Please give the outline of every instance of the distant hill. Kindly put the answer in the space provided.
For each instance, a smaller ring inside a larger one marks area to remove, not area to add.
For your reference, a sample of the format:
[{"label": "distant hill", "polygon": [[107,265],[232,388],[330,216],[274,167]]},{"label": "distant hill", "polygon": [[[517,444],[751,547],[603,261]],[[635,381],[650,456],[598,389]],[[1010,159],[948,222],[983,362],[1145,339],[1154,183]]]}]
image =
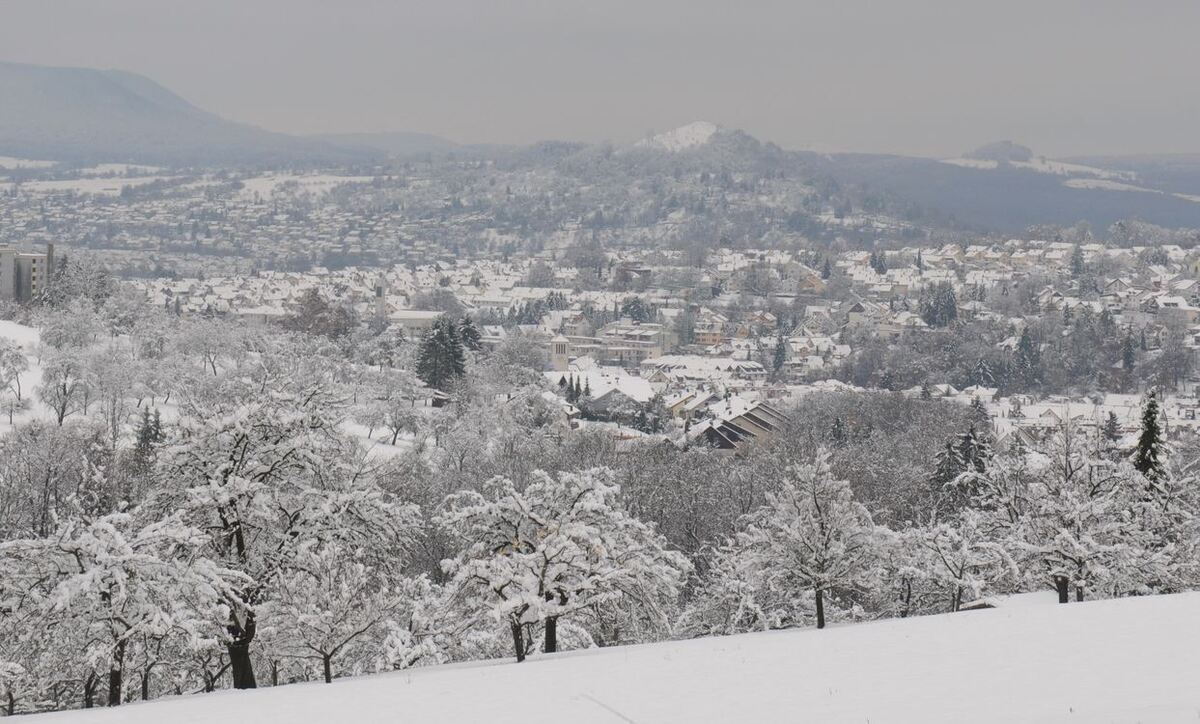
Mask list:
[{"label": "distant hill", "polygon": [[[1036,155],[1032,149],[1009,140],[986,144],[958,158],[943,160],[893,155],[791,151],[758,140],[744,132],[698,121],[639,141],[618,154],[625,160],[625,173],[744,171],[768,175],[780,172],[807,179],[818,188],[848,198],[882,198],[888,201],[884,210],[916,221],[980,232],[1018,233],[1035,224],[1072,225],[1082,220],[1101,230],[1122,219],[1137,218],[1164,226],[1200,228],[1200,156],[1140,157],[1055,160]],[[586,160],[593,151],[589,149],[578,156]]]},{"label": "distant hill", "polygon": [[122,71],[40,66],[0,62],[0,155],[74,162],[121,162],[178,165],[204,164],[235,165],[315,161],[349,161],[362,156],[358,153],[316,141],[270,132],[253,126],[232,122],[200,109],[147,77]]},{"label": "distant hill", "polygon": [[1033,157],[1033,151],[1025,146],[1007,140],[986,144],[965,155],[967,158],[1005,162],[1017,161],[1022,162],[1029,162]]}]

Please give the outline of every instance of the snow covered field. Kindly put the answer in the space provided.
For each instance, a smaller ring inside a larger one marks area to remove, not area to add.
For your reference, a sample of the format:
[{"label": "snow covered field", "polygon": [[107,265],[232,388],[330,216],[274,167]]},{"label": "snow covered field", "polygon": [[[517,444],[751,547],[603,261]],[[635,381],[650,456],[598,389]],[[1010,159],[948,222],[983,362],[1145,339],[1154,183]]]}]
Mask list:
[{"label": "snow covered field", "polygon": [[7,156],[0,156],[0,169],[6,170],[25,169],[37,169],[53,167],[57,162],[16,158]]},{"label": "snow covered field", "polygon": [[784,631],[563,654],[517,664],[509,662],[435,667],[321,684],[306,684],[247,692],[228,691],[99,710],[47,714],[13,721],[175,724],[207,722],[269,724],[421,722],[551,722],[577,724],[700,722],[972,722],[1196,722],[1200,717],[1200,593],[1064,605],[1020,605],[995,609],[811,630]]},{"label": "snow covered field", "polygon": [[52,413],[37,397],[34,390],[42,381],[42,367],[37,356],[37,350],[40,343],[40,334],[36,329],[7,320],[0,320],[0,338],[6,338],[21,346],[28,360],[28,368],[18,376],[22,396],[30,401],[30,408],[14,416],[13,425],[9,425],[7,415],[0,415],[0,435],[7,433],[15,426],[36,418],[45,419],[53,419]]},{"label": "snow covered field", "polygon": [[358,176],[341,176],[322,174],[297,175],[293,174],[271,174],[244,179],[241,195],[246,198],[269,198],[287,185],[294,184],[298,192],[305,192],[317,195],[326,193],[338,186],[350,183],[370,183],[374,177]]},{"label": "snow covered field", "polygon": [[[34,193],[72,193],[117,196],[125,186],[135,187],[162,180],[167,177],[156,176],[142,177],[86,178],[22,182],[20,187],[22,191]],[[8,191],[14,186],[13,182],[0,183],[0,190]]]}]

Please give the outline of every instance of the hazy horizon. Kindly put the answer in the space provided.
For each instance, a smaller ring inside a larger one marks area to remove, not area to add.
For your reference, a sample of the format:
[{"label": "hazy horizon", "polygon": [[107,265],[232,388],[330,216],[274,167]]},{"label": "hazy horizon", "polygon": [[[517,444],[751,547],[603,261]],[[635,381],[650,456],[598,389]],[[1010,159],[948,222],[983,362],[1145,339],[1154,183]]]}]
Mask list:
[{"label": "hazy horizon", "polygon": [[944,0],[917,0],[900,4],[783,2],[720,3],[703,0],[590,4],[531,0],[437,4],[353,0],[334,6],[309,0],[220,1],[170,6],[151,0],[37,2],[12,0],[0,4],[2,61],[118,69],[145,74],[208,112],[290,134],[422,131],[466,143],[522,144],[545,139],[628,142],[699,119],[741,129],[785,147],[952,156],[992,140],[1012,139],[1048,156],[1199,152],[1200,95],[1192,91],[1200,49],[1191,36],[1200,24],[1200,3],[1160,0],[1135,4],[1106,0],[1043,3],[1026,0],[980,6]]}]

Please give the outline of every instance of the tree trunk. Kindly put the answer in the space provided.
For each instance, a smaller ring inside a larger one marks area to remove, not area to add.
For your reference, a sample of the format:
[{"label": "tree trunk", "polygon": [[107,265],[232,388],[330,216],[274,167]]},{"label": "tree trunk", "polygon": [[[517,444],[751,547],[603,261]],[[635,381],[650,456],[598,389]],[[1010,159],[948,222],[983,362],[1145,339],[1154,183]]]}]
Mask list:
[{"label": "tree trunk", "polygon": [[325,683],[332,683],[331,662],[331,655],[323,655],[322,658],[324,679]]},{"label": "tree trunk", "polygon": [[16,710],[16,697],[10,689],[6,695],[6,716],[15,716]]},{"label": "tree trunk", "polygon": [[150,669],[148,668],[143,671],[141,678],[141,700],[145,701],[149,700],[151,673]]},{"label": "tree trunk", "polygon": [[1067,578],[1063,576],[1055,576],[1053,580],[1058,594],[1058,603],[1063,604],[1068,603],[1070,598],[1069,593],[1069,582]]},{"label": "tree trunk", "polygon": [[544,653],[555,653],[557,650],[557,616],[551,616],[546,619],[545,628]]},{"label": "tree trunk", "polygon": [[117,644],[114,650],[108,678],[108,698],[107,705],[111,707],[121,705],[123,682],[123,662],[126,644],[122,641]]},{"label": "tree trunk", "polygon": [[1084,590],[1082,586],[1076,586],[1076,602],[1084,602]]},{"label": "tree trunk", "polygon": [[94,672],[90,672],[87,677],[84,683],[84,697],[83,708],[89,709],[94,707],[94,699],[96,684],[96,677]]},{"label": "tree trunk", "polygon": [[516,621],[511,621],[510,626],[513,639],[515,655],[518,663],[525,661],[524,639],[521,624]]},{"label": "tree trunk", "polygon": [[229,655],[232,680],[234,689],[256,689],[256,681],[249,649],[249,640],[239,640],[227,645],[227,650]]},{"label": "tree trunk", "polygon": [[823,595],[823,591],[821,588],[817,588],[815,592],[817,623],[817,629],[823,629],[825,626],[825,619]]}]

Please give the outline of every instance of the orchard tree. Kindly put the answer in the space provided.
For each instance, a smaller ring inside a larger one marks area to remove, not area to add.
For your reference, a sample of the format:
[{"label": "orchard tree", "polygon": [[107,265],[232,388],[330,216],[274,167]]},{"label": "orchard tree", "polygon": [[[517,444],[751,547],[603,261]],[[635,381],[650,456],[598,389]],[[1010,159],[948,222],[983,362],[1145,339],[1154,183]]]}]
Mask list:
[{"label": "orchard tree", "polygon": [[[345,547],[337,543],[309,546],[298,551],[293,565],[280,576],[273,613],[278,622],[276,626],[280,649],[286,656],[319,662],[324,682],[330,683],[335,676],[337,660],[349,656],[352,660],[355,649],[374,639],[387,636],[388,621],[399,620],[417,604],[408,596],[412,590],[428,590],[426,585],[409,586],[401,572],[407,553],[398,547],[385,559],[374,559],[363,551]],[[411,540],[399,541],[408,547]]]},{"label": "orchard tree", "polygon": [[256,687],[250,650],[264,605],[272,600],[280,576],[294,568],[297,554],[309,546],[333,541],[374,550],[392,548],[417,523],[413,507],[389,502],[368,472],[358,462],[357,446],[337,430],[340,402],[329,376],[298,360],[275,360],[264,367],[256,388],[238,389],[234,380],[227,381],[224,394],[204,404],[187,404],[177,429],[177,438],[162,457],[163,476],[169,483],[163,503],[184,511],[189,522],[209,534],[205,554],[244,576],[247,583],[228,600],[225,644],[236,689]]},{"label": "orchard tree", "polygon": [[523,490],[508,478],[495,477],[484,485],[482,492],[466,491],[449,496],[438,520],[463,545],[459,554],[443,563],[452,591],[472,610],[485,610],[509,627],[517,660],[523,661],[527,652],[526,629],[538,623],[544,624],[544,652],[557,651],[558,622],[571,615],[594,613],[597,607],[623,599],[633,600],[645,613],[666,623],[668,609],[678,596],[691,565],[682,554],[668,549],[666,540],[651,527],[628,514],[622,507],[611,470],[599,469],[553,475],[537,470]]},{"label": "orchard tree", "polygon": [[21,345],[7,338],[0,338],[0,391],[11,390],[18,401],[22,399],[22,391],[20,377],[28,368],[28,360]]},{"label": "orchard tree", "polygon": [[839,589],[851,588],[862,581],[874,563],[876,553],[874,524],[866,507],[855,501],[848,482],[835,478],[830,468],[828,452],[820,450],[812,463],[790,466],[777,490],[766,494],[767,504],[748,516],[745,530],[737,535],[737,544],[743,553],[756,561],[768,584],[780,588],[805,588],[812,591],[815,599],[817,629],[825,626],[824,597]]},{"label": "orchard tree", "polygon": [[66,522],[50,538],[18,540],[0,544],[0,557],[13,556],[23,564],[19,580],[47,589],[40,597],[42,620],[61,628],[78,628],[88,643],[80,654],[107,667],[107,702],[109,706],[121,705],[126,678],[125,673],[131,650],[145,636],[164,636],[175,632],[192,641],[214,635],[210,623],[239,576],[196,554],[205,540],[202,533],[174,515],[142,525],[131,513],[115,513],[93,520],[73,519]]}]

